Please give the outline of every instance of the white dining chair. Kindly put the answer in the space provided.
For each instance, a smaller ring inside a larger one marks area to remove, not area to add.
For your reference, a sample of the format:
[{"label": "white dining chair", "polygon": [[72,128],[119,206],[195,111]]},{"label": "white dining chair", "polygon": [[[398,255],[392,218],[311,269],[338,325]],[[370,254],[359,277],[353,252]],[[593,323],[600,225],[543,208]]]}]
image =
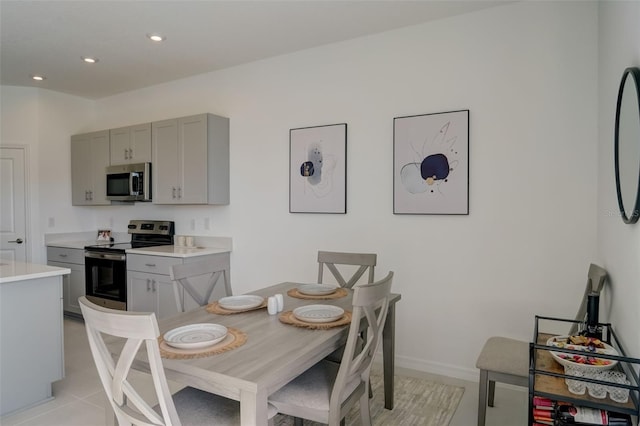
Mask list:
[{"label": "white dining chair", "polygon": [[[108,400],[115,414],[119,425],[128,425],[197,426],[207,424],[236,426],[240,424],[240,406],[239,402],[193,388],[186,387],[172,396],[166,379],[158,345],[159,330],[155,314],[107,309],[92,303],[83,295],[79,300],[92,355]],[[143,345],[146,350],[152,379],[158,403],[154,407],[151,401],[145,400],[128,377],[133,361]],[[122,350],[115,361],[105,343],[103,334],[126,339]],[[269,406],[270,425],[277,412],[274,407]]]},{"label": "white dining chair", "polygon": [[[338,364],[324,359],[269,397],[269,403],[274,405],[280,413],[335,426],[339,425],[351,407],[359,401],[361,422],[365,426],[371,425],[371,421],[368,392],[371,365],[382,334],[389,304],[389,298],[394,272],[390,272],[384,279],[370,284],[362,284],[354,288],[352,319],[342,361]],[[363,345],[358,344],[361,327],[367,327],[366,340]]]},{"label": "white dining chair", "polygon": [[[368,270],[367,283],[372,283],[374,280],[374,273],[377,260],[377,255],[368,253],[353,253],[322,251],[318,251],[318,261],[319,265],[318,276],[318,283],[323,283],[323,274],[325,267],[329,270],[336,281],[341,287],[352,288],[360,279]],[[349,266],[358,266],[356,271],[348,270]],[[348,265],[340,270],[337,265]],[[348,279],[344,277],[347,275]]]},{"label": "white dining chair", "polygon": [[225,296],[231,296],[232,292],[227,271],[228,263],[222,258],[218,259],[214,259],[190,263],[173,265],[170,269],[170,277],[173,282],[176,304],[179,312],[185,312],[187,304],[186,301],[189,299],[196,303],[194,307],[207,305],[210,301],[214,290],[222,278],[224,284]]}]

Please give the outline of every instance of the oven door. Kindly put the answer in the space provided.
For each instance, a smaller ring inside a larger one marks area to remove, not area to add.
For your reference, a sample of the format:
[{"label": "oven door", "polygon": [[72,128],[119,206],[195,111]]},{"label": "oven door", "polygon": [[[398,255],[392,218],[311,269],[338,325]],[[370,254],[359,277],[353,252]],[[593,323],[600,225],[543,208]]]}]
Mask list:
[{"label": "oven door", "polygon": [[114,309],[126,310],[126,255],[121,253],[112,253],[85,251],[85,266],[86,294],[88,299],[97,304]]}]

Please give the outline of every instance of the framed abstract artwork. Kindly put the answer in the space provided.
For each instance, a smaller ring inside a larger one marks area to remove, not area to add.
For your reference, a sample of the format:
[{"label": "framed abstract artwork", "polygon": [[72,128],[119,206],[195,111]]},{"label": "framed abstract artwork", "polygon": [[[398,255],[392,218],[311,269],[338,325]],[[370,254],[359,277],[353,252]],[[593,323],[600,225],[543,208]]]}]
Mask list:
[{"label": "framed abstract artwork", "polygon": [[347,123],[290,129],[290,175],[289,180],[290,186],[289,209],[290,213],[323,213],[346,214],[346,157]]},{"label": "framed abstract artwork", "polygon": [[394,118],[394,154],[393,210],[394,214],[430,214],[463,215],[469,214],[469,110],[454,111]]}]

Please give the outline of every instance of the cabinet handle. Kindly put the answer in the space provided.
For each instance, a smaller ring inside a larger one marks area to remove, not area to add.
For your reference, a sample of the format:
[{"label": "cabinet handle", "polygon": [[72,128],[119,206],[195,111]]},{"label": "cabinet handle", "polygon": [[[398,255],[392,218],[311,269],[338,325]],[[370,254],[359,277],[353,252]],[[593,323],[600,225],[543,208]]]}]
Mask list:
[{"label": "cabinet handle", "polygon": [[129,151],[129,159],[133,159],[134,158],[133,155],[133,150],[131,148],[127,151]]},{"label": "cabinet handle", "polygon": [[175,199],[176,197],[176,188],[174,187],[172,187],[172,198]]},{"label": "cabinet handle", "polygon": [[147,289],[147,291],[150,291],[150,279],[146,279]]},{"label": "cabinet handle", "polygon": [[152,280],[152,288],[153,292],[156,292],[156,281],[154,280]]},{"label": "cabinet handle", "polygon": [[85,200],[89,200],[88,191],[85,191]]},{"label": "cabinet handle", "polygon": [[182,190],[180,186],[178,189],[178,198],[181,199],[182,197]]},{"label": "cabinet handle", "polygon": [[66,254],[59,254],[59,257],[65,258],[69,255]]},{"label": "cabinet handle", "polygon": [[129,159],[128,153],[128,149],[125,148],[124,151],[124,157],[125,159]]},{"label": "cabinet handle", "polygon": [[91,201],[93,198],[92,194],[93,195],[92,191],[88,191],[89,195],[89,199],[87,200]]},{"label": "cabinet handle", "polygon": [[149,263],[145,263],[145,266],[150,267],[156,267],[156,264]]}]

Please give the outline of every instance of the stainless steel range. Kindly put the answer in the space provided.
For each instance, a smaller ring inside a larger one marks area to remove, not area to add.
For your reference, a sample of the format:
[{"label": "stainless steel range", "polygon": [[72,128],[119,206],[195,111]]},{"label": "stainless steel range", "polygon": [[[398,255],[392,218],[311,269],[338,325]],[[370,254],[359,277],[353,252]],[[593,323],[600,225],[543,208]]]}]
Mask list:
[{"label": "stainless steel range", "polygon": [[88,299],[95,303],[109,308],[123,310],[127,310],[127,292],[126,253],[127,249],[167,245],[172,245],[175,232],[175,226],[173,221],[161,221],[131,220],[128,226],[128,232],[131,236],[131,242],[108,243],[85,246],[85,263],[86,295]]}]

